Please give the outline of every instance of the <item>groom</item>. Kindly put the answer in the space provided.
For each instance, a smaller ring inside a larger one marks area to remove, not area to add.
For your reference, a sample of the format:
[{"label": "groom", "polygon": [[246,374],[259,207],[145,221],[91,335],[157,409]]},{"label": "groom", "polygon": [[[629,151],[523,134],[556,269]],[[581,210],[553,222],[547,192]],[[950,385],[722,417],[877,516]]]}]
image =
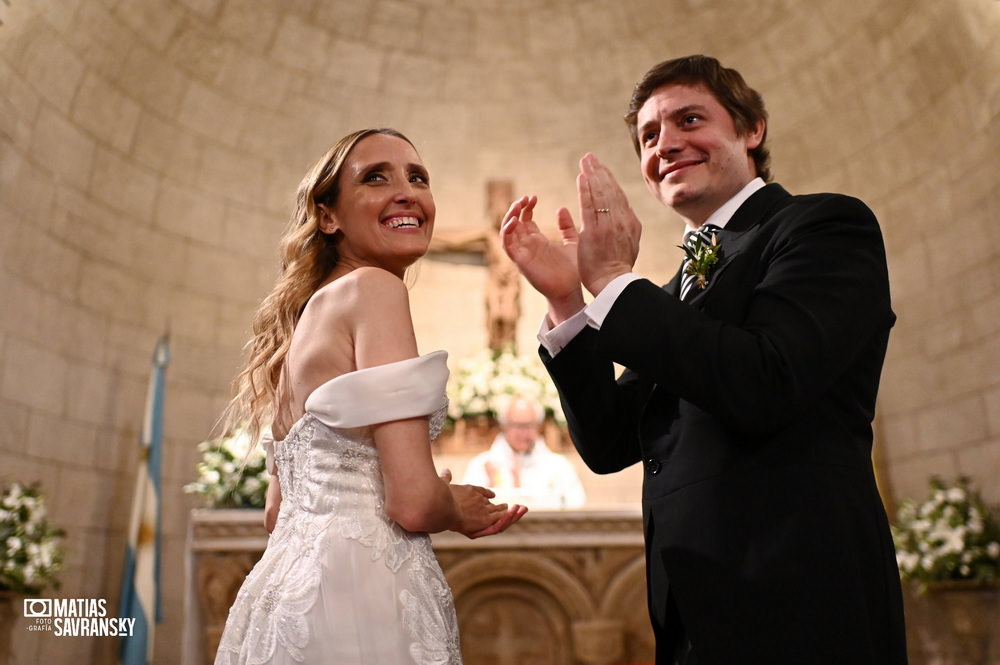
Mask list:
[{"label": "groom", "polygon": [[[612,173],[589,153],[582,159],[578,184],[582,226],[579,234],[566,208],[557,214],[562,243],[547,240],[532,220],[535,196],[513,202],[501,232],[506,250],[530,283],[548,299],[549,311],[540,333],[541,354],[561,396],[574,443],[592,471],[609,474],[641,461],[645,471],[643,495],[649,611],[655,634],[657,665],[898,665],[906,663],[901,591],[887,519],[876,486],[870,458],[877,388],[893,316],[882,235],[874,215],[860,200],[835,194],[793,196],[770,180],[764,102],[737,72],[706,56],[691,56],[657,64],[636,85],[626,119],[639,158],[642,177],[651,194],[685,220],[688,261],[662,289],[631,272],[638,252],[640,224]],[[580,284],[595,297],[586,307]],[[617,380],[613,362],[627,368]]]}]

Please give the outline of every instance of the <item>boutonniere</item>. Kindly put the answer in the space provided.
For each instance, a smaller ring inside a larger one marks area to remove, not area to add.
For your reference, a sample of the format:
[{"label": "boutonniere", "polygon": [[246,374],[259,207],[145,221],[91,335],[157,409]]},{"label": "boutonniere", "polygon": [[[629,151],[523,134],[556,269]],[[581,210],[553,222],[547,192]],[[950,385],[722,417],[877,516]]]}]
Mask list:
[{"label": "boutonniere", "polygon": [[701,289],[707,288],[709,281],[709,275],[712,269],[722,259],[722,248],[719,244],[717,233],[712,232],[711,241],[707,242],[701,234],[694,234],[692,243],[679,246],[685,253],[687,258],[684,273],[695,277],[694,285]]}]

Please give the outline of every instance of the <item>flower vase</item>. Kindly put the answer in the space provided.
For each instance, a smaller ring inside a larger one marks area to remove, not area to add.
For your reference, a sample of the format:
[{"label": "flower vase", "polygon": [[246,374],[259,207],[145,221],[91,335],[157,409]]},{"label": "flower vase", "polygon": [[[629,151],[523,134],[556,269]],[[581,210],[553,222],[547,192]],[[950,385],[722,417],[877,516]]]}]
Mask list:
[{"label": "flower vase", "polygon": [[926,592],[913,594],[911,606],[907,608],[910,639],[922,655],[924,665],[997,665],[1000,661],[1000,614],[998,586],[971,580],[954,580],[928,583]]},{"label": "flower vase", "polygon": [[19,615],[16,609],[17,601],[21,596],[10,590],[0,589],[0,665],[6,665],[12,662],[12,651],[13,631],[19,619]]}]

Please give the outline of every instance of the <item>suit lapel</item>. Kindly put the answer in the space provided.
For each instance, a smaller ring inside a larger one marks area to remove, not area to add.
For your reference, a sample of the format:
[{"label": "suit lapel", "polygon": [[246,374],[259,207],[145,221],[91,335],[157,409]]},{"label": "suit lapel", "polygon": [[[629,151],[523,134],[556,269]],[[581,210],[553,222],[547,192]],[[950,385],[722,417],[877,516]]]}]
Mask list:
[{"label": "suit lapel", "polygon": [[788,200],[791,196],[780,184],[772,183],[758,190],[745,201],[722,231],[722,233],[735,235],[749,230],[774,214],[774,208],[779,204]]},{"label": "suit lapel", "polygon": [[672,279],[662,287],[668,294],[678,298],[680,297],[680,287],[682,279],[682,271],[684,262],[682,259],[680,266]]},{"label": "suit lapel", "polygon": [[[726,269],[733,264],[735,259],[752,241],[761,223],[773,215],[777,206],[784,201],[790,199],[791,195],[779,185],[772,183],[755,192],[737,211],[718,235],[719,241],[722,251],[720,260],[709,274],[709,282],[705,289],[694,288],[695,292],[688,297],[687,302],[693,304],[697,303],[707,295]],[[679,273],[670,284],[674,286],[674,295],[679,294]]]}]

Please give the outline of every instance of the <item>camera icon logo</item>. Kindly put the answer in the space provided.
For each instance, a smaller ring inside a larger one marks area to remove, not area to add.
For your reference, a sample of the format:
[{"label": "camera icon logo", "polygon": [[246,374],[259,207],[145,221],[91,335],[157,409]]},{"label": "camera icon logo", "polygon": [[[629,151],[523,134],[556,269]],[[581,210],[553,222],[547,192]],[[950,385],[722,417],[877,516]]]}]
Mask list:
[{"label": "camera icon logo", "polygon": [[47,618],[52,616],[52,599],[24,599],[23,603],[24,615],[25,618]]}]

